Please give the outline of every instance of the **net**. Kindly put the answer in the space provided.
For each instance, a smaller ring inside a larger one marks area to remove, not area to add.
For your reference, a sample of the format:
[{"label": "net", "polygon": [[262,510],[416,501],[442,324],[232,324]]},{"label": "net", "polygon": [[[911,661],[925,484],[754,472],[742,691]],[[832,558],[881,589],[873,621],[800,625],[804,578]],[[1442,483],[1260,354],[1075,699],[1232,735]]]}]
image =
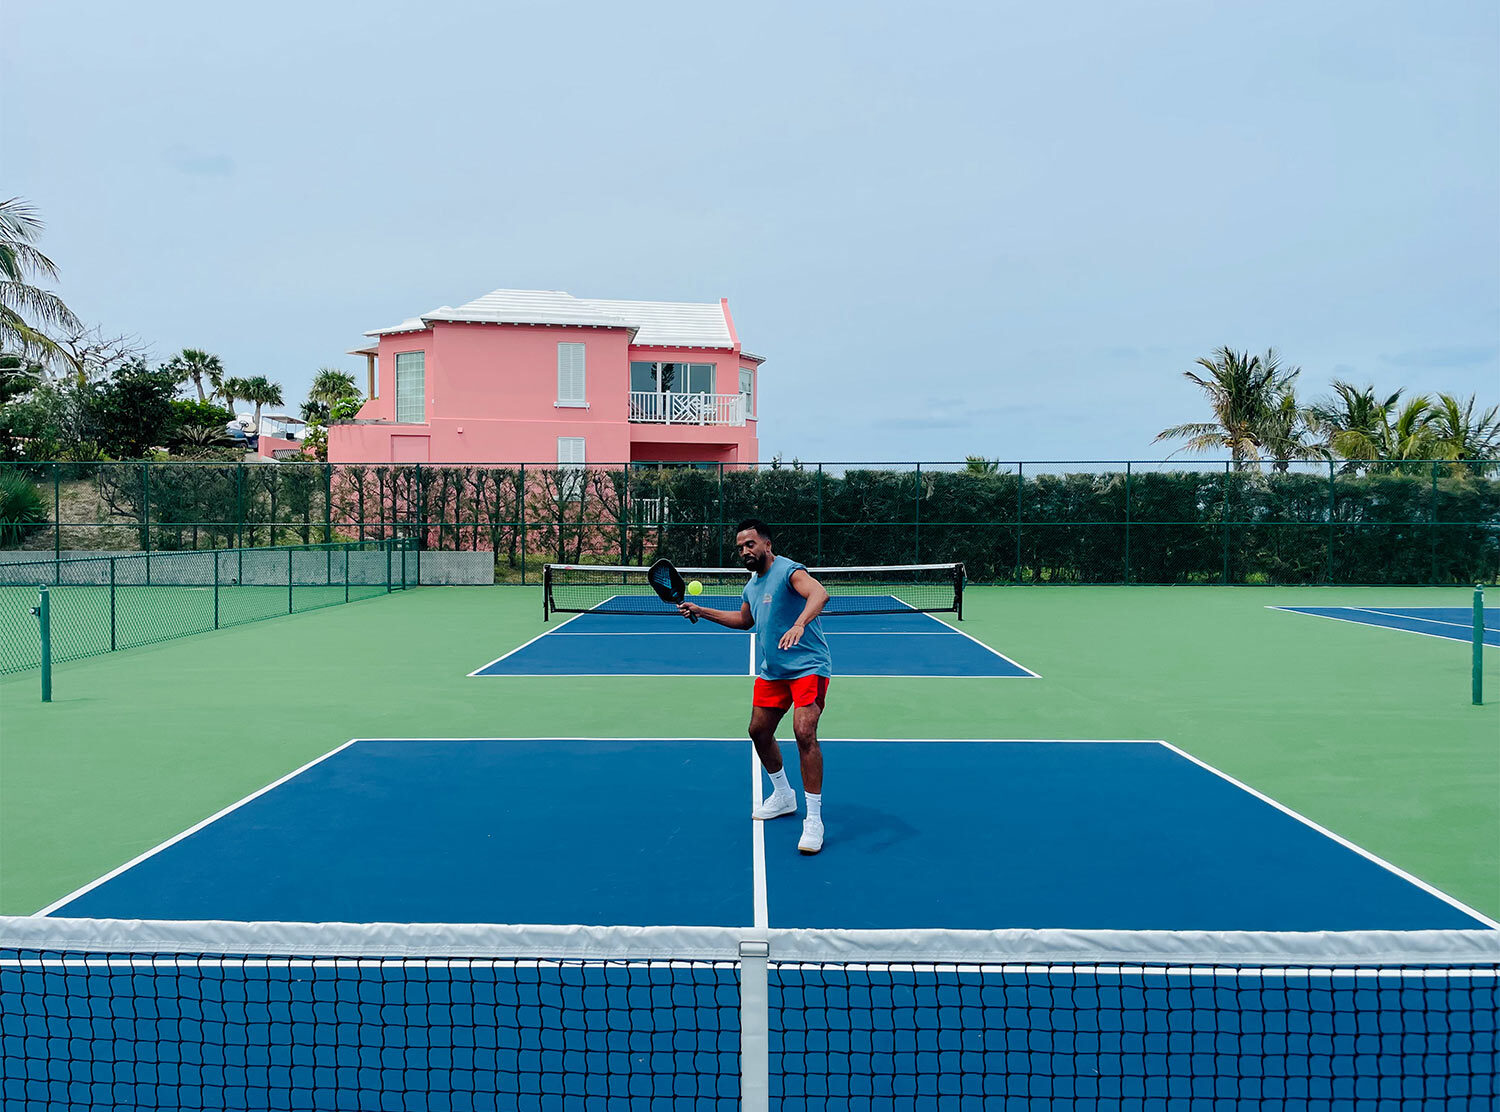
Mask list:
[{"label": "net", "polygon": [[[809,572],[827,589],[831,597],[823,613],[829,616],[910,612],[956,612],[961,619],[965,573],[961,563],[940,564],[809,568]],[[617,614],[676,614],[675,607],[661,601],[651,588],[646,567],[550,564],[544,568],[544,618],[554,612]],[[712,608],[738,610],[749,573],[741,568],[678,568],[684,580],[701,582],[704,593],[690,600]]]},{"label": "net", "polygon": [[1006,931],[815,931],[656,927],[535,927],[168,922],[0,918],[0,1099],[7,1109],[115,1108],[424,1109],[1181,1108],[1267,1106],[1305,1109],[1491,1107],[1500,1094],[1500,931],[1261,933]]}]

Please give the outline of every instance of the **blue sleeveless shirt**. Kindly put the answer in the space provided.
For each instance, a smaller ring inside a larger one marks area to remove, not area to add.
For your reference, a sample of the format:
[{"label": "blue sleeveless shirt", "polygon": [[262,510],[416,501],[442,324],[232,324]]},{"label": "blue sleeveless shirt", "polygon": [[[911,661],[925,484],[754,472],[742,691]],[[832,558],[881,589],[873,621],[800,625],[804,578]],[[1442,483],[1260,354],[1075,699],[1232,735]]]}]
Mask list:
[{"label": "blue sleeveless shirt", "polygon": [[808,675],[832,676],[831,653],[821,628],[821,618],[816,618],[805,627],[800,643],[789,650],[779,649],[780,639],[795,622],[805,608],[806,599],[792,588],[790,578],[796,570],[806,570],[805,565],[777,555],[764,574],[752,576],[743,592],[744,601],[749,605],[753,617],[759,675],[767,680],[788,680]]}]

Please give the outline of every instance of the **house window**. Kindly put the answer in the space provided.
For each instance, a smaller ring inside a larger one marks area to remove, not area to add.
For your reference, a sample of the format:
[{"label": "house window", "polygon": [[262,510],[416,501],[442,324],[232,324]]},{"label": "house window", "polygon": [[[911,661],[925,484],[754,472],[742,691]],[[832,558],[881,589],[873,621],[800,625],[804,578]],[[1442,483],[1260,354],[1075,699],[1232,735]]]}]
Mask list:
[{"label": "house window", "polygon": [[576,343],[558,343],[557,348],[557,407],[587,407],[586,394],[585,344]]},{"label": "house window", "polygon": [[409,352],[395,354],[395,390],[396,394],[395,419],[397,423],[425,424],[425,352]]},{"label": "house window", "polygon": [[743,410],[746,418],[755,418],[754,399],[754,373],[752,369],[742,367],[739,371],[739,392],[741,396]]},{"label": "house window", "polygon": [[631,362],[631,392],[683,393],[710,394],[715,393],[715,363]]},{"label": "house window", "polygon": [[582,501],[585,472],[585,437],[557,437],[558,450],[559,492],[562,498],[569,501]]}]

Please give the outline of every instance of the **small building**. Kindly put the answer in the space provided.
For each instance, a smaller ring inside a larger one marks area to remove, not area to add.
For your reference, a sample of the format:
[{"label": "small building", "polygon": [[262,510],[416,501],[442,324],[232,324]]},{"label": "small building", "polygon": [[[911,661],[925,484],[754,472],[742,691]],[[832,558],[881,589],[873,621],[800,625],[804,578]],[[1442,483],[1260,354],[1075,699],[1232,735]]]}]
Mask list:
[{"label": "small building", "polygon": [[743,350],[727,302],[693,303],[581,299],[564,292],[501,289],[456,308],[447,306],[365,334],[374,341],[349,353],[367,356],[368,399],[355,421],[335,423],[328,431],[328,457],[331,462],[556,462],[560,464],[647,462],[757,463],[756,405],[761,357]]}]

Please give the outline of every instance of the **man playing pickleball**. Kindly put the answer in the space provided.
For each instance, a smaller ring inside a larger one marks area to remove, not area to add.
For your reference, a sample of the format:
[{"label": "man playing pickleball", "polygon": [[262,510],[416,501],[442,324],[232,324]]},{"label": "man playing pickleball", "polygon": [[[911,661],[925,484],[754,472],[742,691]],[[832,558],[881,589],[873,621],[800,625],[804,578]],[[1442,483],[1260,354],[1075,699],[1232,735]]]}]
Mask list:
[{"label": "man playing pickleball", "polygon": [[738,611],[715,610],[684,601],[678,608],[686,616],[698,616],[732,629],[756,629],[759,652],[749,733],[761,761],[772,781],[773,792],[751,812],[756,819],[770,819],[797,812],[796,796],[787,779],[775,730],[789,708],[794,708],[793,723],[808,808],[798,849],[807,856],[821,851],[824,835],[821,808],[823,761],[816,731],[831,677],[831,655],[818,618],[829,598],[827,590],[799,563],[773,553],[769,528],[760,519],[749,519],[738,525],[736,543],[742,561],[752,573]]}]

